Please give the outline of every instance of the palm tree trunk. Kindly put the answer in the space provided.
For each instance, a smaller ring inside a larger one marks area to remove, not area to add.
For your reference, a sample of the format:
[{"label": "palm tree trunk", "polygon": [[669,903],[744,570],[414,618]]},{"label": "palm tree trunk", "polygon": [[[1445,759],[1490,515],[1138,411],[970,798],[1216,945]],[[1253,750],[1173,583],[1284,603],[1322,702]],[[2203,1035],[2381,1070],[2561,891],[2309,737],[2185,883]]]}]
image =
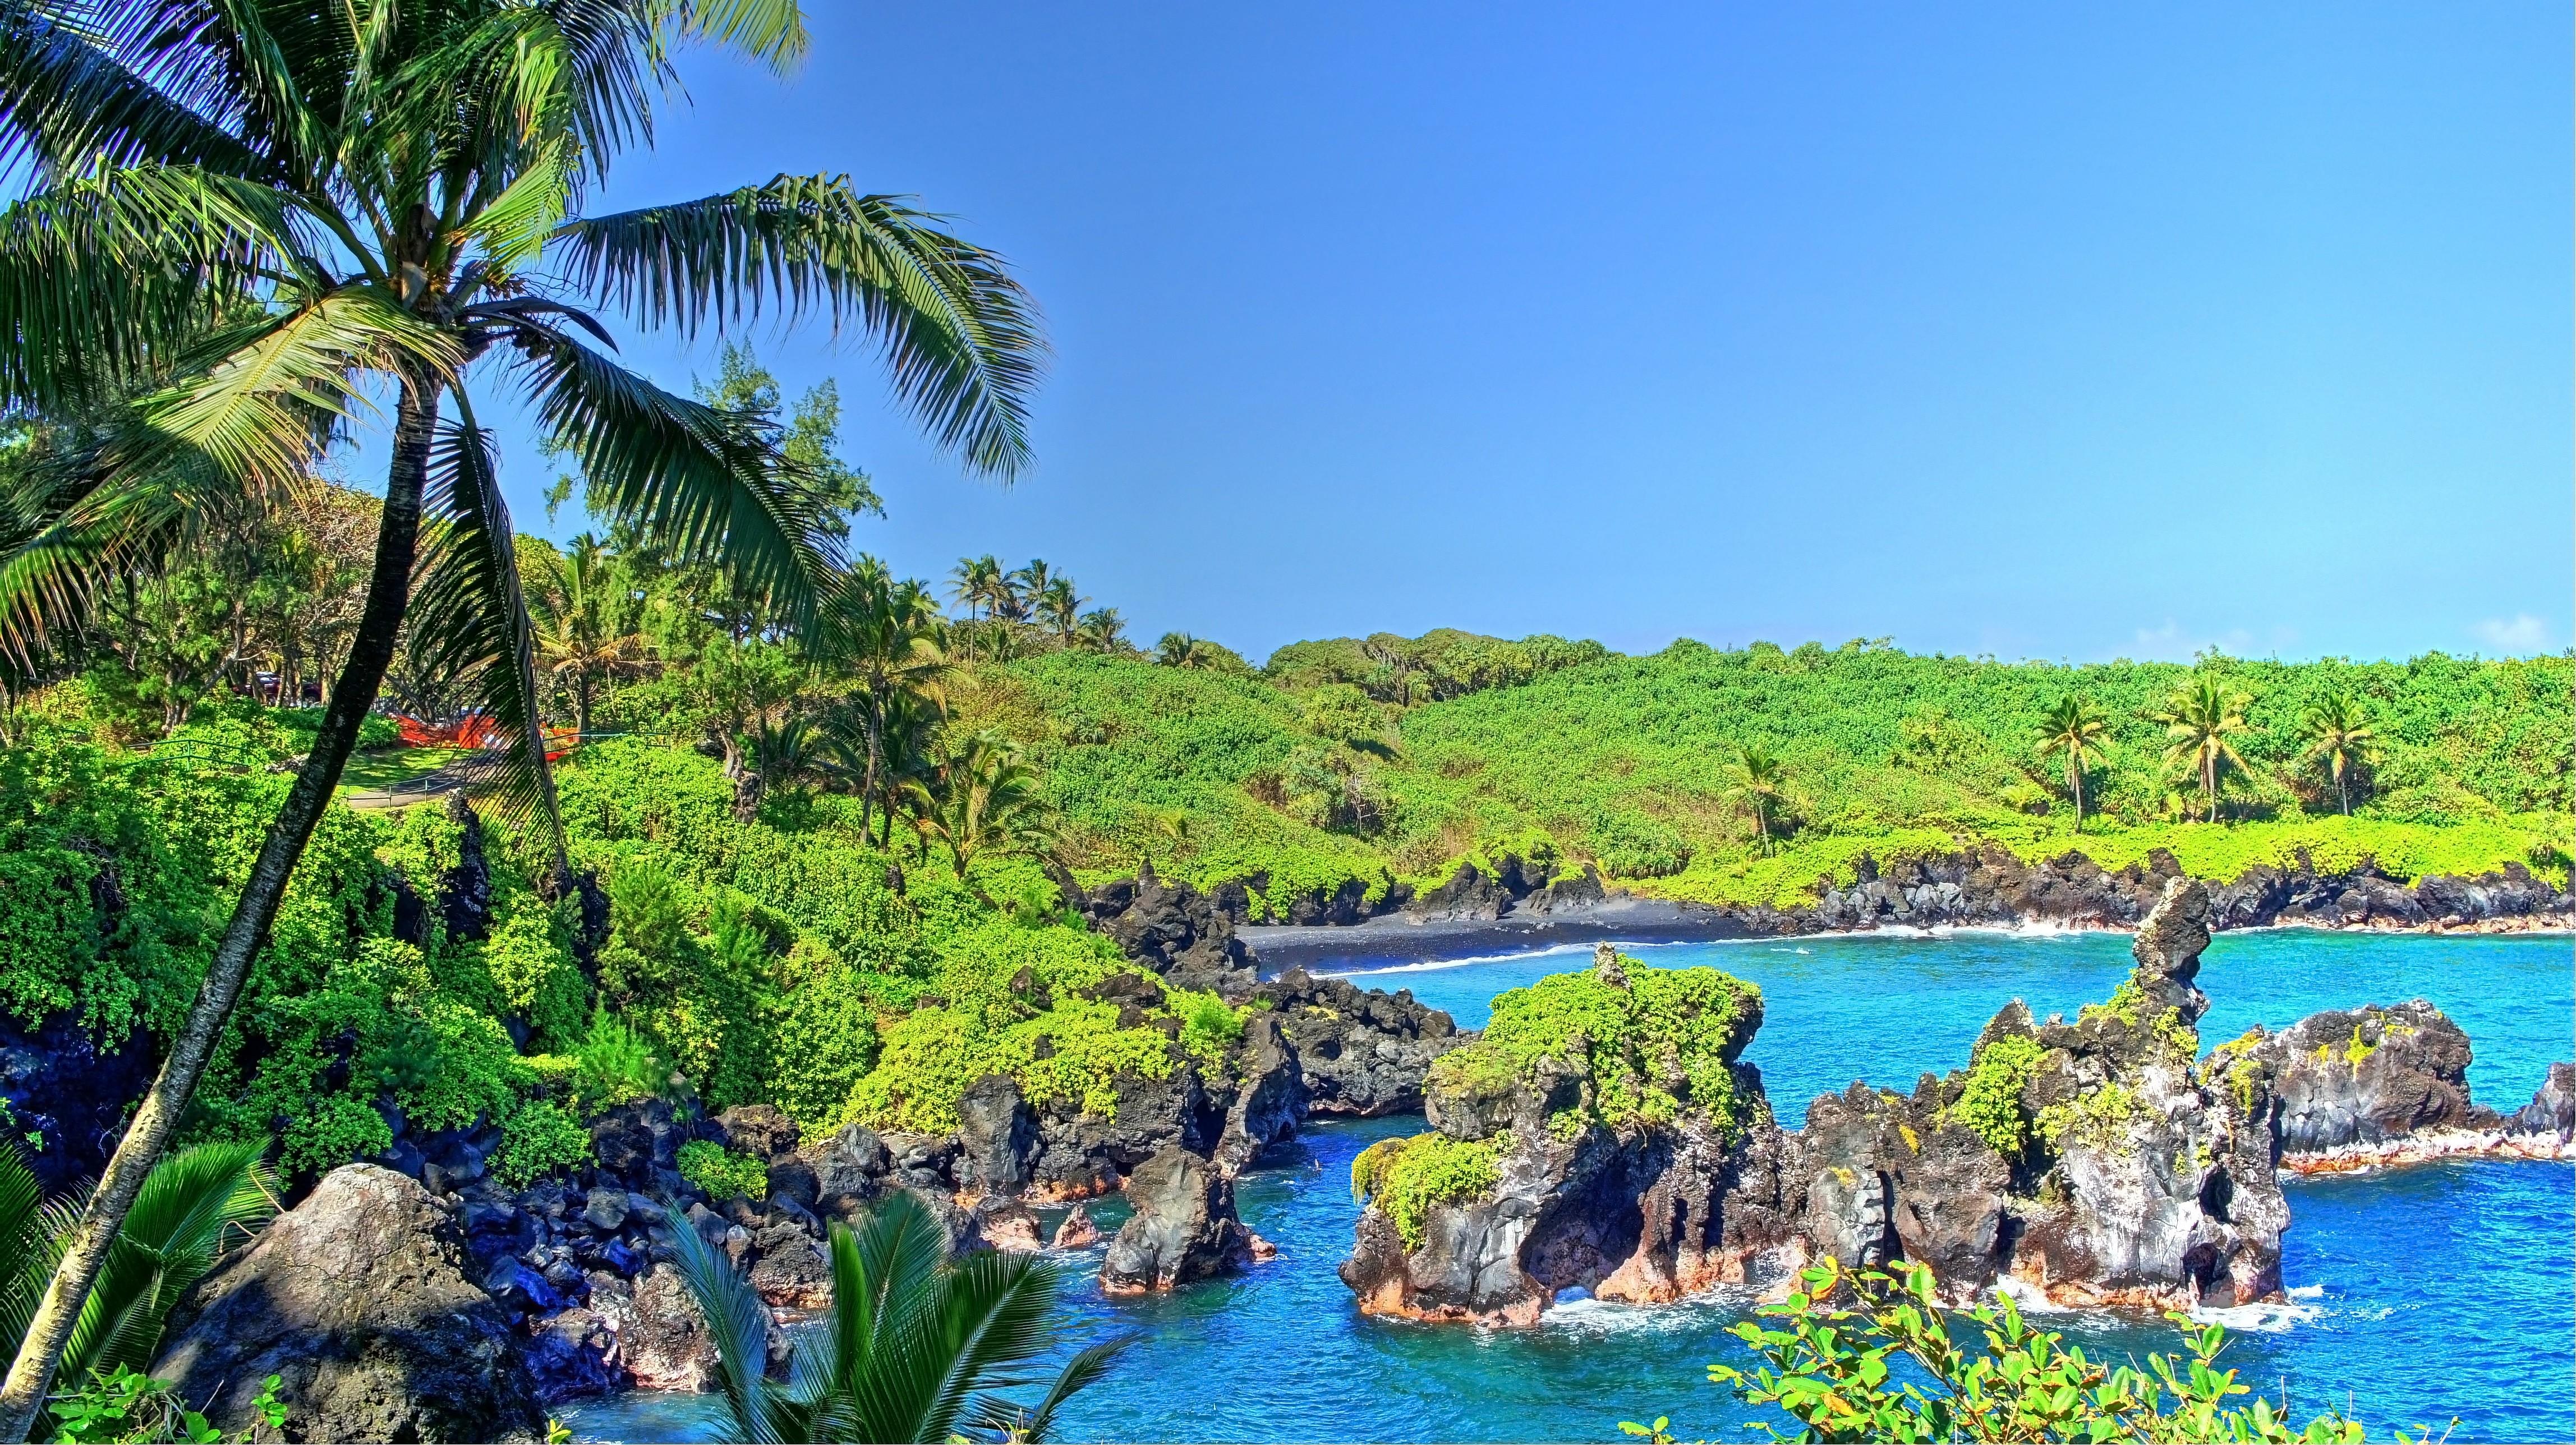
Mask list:
[{"label": "palm tree trunk", "polygon": [[2338,757],[2334,770],[2335,780],[2338,786],[2339,806],[2342,815],[2348,817],[2350,813],[2347,776],[2342,761]]},{"label": "palm tree trunk", "polygon": [[180,1122],[278,911],[292,873],[331,800],[362,723],[392,659],[408,600],[439,391],[434,381],[406,379],[398,409],[387,491],[369,588],[355,639],[312,749],[261,848],[186,1021],[109,1162],[36,1309],[0,1393],[0,1440],[25,1440],[32,1429],[67,1341],[138,1191]]},{"label": "palm tree trunk", "polygon": [[2202,769],[2207,811],[2205,818],[2206,822],[2214,823],[2216,808],[2216,763],[2214,757],[2204,757]]},{"label": "palm tree trunk", "polygon": [[2069,774],[2075,805],[2075,828],[2080,832],[2084,814],[2083,776],[2079,755],[2070,752]]},{"label": "palm tree trunk", "polygon": [[868,743],[868,754],[862,788],[862,838],[870,837],[871,806],[876,795],[881,755],[881,723],[872,703],[867,716],[866,730]]}]

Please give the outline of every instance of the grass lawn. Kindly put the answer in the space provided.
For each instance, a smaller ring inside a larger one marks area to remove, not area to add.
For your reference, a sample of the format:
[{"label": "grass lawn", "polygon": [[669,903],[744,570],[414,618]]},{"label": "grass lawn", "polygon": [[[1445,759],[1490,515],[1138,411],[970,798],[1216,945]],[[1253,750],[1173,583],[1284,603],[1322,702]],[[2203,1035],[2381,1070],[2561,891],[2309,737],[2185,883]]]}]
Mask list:
[{"label": "grass lawn", "polygon": [[397,784],[432,773],[466,755],[470,750],[451,747],[397,747],[354,754],[346,765],[340,785],[343,790],[383,791]]}]

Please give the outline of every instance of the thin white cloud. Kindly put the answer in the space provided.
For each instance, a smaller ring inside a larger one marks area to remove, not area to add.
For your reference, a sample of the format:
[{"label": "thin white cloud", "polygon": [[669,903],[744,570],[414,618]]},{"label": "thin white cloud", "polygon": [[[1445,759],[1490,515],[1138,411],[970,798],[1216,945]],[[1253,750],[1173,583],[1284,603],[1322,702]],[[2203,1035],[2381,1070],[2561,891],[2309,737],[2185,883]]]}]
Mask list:
[{"label": "thin white cloud", "polygon": [[2258,645],[2252,634],[2241,628],[2213,636],[2185,631],[2170,617],[2161,627],[2136,629],[2132,645],[2125,654],[2137,661],[2193,662],[2201,652],[2213,648],[2233,656],[2250,655]]},{"label": "thin white cloud", "polygon": [[2533,655],[2549,650],[2553,630],[2543,618],[2523,612],[2510,619],[2490,618],[2475,623],[2470,630],[2487,649],[2501,655]]}]

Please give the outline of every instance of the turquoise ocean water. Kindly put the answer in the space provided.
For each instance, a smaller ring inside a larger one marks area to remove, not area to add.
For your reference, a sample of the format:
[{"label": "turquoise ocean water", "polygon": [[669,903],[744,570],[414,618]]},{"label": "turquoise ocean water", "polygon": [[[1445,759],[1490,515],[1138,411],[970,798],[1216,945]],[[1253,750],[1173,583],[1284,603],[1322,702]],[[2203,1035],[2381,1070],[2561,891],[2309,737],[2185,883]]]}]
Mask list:
[{"label": "turquoise ocean water", "polygon": [[[1109,1378],[1076,1400],[1059,1429],[1068,1440],[1619,1440],[1617,1422],[1668,1414],[1687,1435],[1739,1440],[1753,1415],[1704,1378],[1707,1363],[1745,1359],[1725,1328],[1748,1315],[1744,1300],[1720,1296],[1654,1309],[1585,1302],[1557,1307],[1535,1331],[1489,1331],[1362,1319],[1333,1272],[1353,1237],[1349,1161],[1373,1139],[1422,1127],[1411,1118],[1314,1126],[1238,1183],[1244,1222],[1280,1247],[1280,1257],[1246,1275],[1143,1301],[1108,1301],[1089,1282],[1099,1250],[1067,1260],[1083,1276],[1069,1291],[1085,1330],[1141,1334]],[[2284,1245],[2290,1307],[2230,1313],[2241,1327],[2223,1359],[2269,1394],[2287,1388],[2295,1414],[2346,1401],[2383,1437],[2388,1426],[2461,1422],[2454,1440],[2568,1440],[2576,1435],[2576,1178],[2568,1164],[2468,1163],[2288,1184],[2294,1223]],[[1761,984],[1767,1022],[1749,1052],[1784,1123],[1798,1123],[1810,1098],[1858,1079],[1909,1091],[1918,1073],[1955,1068],[1994,1009],[2019,996],[2043,1016],[2105,997],[2129,966],[2125,935],[1959,932],[1945,937],[1859,936],[1656,946],[1632,950],[1659,967],[1709,963]],[[2576,1055],[2571,941],[2563,937],[2412,937],[2283,930],[2222,935],[2209,949],[2200,983],[2214,1000],[2202,1037],[2224,1039],[2257,1022],[2279,1026],[2322,1008],[2428,997],[2471,1033],[2475,1097],[2507,1111],[2527,1100],[2550,1061]],[[1588,947],[1540,954],[1349,972],[1363,986],[1404,989],[1476,1027],[1498,991],[1585,964]],[[638,1394],[561,1412],[583,1437],[633,1441],[717,1438],[705,1399]],[[2100,1356],[2176,1347],[2170,1328],[2132,1320],[2059,1313],[2046,1318]]]}]

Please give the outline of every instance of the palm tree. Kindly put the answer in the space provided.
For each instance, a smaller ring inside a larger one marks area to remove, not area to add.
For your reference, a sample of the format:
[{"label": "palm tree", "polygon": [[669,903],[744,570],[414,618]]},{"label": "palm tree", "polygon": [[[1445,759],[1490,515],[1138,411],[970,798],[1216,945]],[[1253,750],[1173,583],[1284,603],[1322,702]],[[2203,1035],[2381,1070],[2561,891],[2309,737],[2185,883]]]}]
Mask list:
[{"label": "palm tree", "polygon": [[2038,730],[2038,748],[2042,755],[2063,754],[2066,780],[2074,801],[2076,829],[2080,832],[2084,815],[2083,772],[2088,761],[2099,761],[2111,732],[2107,718],[2087,699],[2078,694],[2068,694],[2044,714]]},{"label": "palm tree", "polygon": [[1070,579],[1059,576],[1051,581],[1037,597],[1033,609],[1037,616],[1055,629],[1060,645],[1071,646],[1080,623],[1082,604],[1090,599],[1080,597]]},{"label": "palm tree", "polygon": [[1043,597],[1057,579],[1045,561],[1033,558],[1027,565],[1007,575],[1003,592],[1004,601],[999,614],[1007,621],[1026,622],[1034,615]]},{"label": "palm tree", "polygon": [[970,620],[977,620],[996,609],[1006,590],[1004,572],[995,556],[987,554],[978,558],[962,558],[950,574],[952,599],[968,608]]},{"label": "palm tree", "polygon": [[881,562],[864,556],[828,599],[809,644],[824,666],[847,673],[856,682],[857,721],[865,746],[860,792],[862,801],[861,830],[865,834],[883,770],[885,720],[895,694],[912,694],[945,709],[944,686],[956,672],[943,647],[940,617],[927,589],[917,581],[895,582]]},{"label": "palm tree", "polygon": [[[145,1371],[156,1356],[168,1317],[184,1293],[206,1274],[221,1251],[257,1232],[277,1210],[275,1180],[261,1161],[262,1144],[214,1143],[161,1158],[147,1177],[70,1335],[62,1362],[70,1378],[80,1382],[121,1369]],[[41,1204],[39,1184],[15,1148],[0,1143],[0,1338],[21,1343],[56,1266],[80,1222],[81,1212],[68,1199]]]},{"label": "palm tree", "polygon": [[1015,744],[990,731],[970,736],[925,779],[907,786],[915,825],[926,839],[936,839],[949,851],[955,875],[988,906],[996,906],[969,875],[974,859],[988,852],[1045,854],[1055,841],[1053,813],[1040,791],[1038,775]]},{"label": "palm tree", "polygon": [[1765,744],[1749,743],[1739,747],[1739,756],[1732,768],[1731,794],[1745,804],[1753,814],[1762,848],[1766,856],[1772,852],[1772,832],[1776,813],[1785,799],[1785,777],[1781,762]]},{"label": "palm tree", "polygon": [[2350,816],[2349,774],[2352,767],[2369,761],[2375,735],[2367,709],[2355,699],[2343,693],[2332,693],[2305,714],[2300,728],[2308,743],[2301,760],[2310,764],[2324,762],[2337,789],[2340,813]]},{"label": "palm tree", "polygon": [[1205,666],[1208,656],[1205,647],[1199,640],[1184,632],[1172,631],[1162,635],[1156,647],[1156,660],[1159,665],[1185,668]]},{"label": "palm tree", "polygon": [[2196,775],[2205,797],[2207,822],[2215,822],[2219,786],[2223,769],[2231,764],[2241,770],[2245,765],[2230,739],[2249,730],[2244,713],[2250,700],[2243,694],[2227,688],[2219,678],[2204,674],[2185,686],[2153,720],[2165,725],[2168,741],[2164,759],[2168,766],[2188,766]]},{"label": "palm tree", "polygon": [[691,1228],[674,1233],[679,1268],[716,1345],[718,1383],[733,1426],[727,1437],[749,1442],[851,1441],[938,1442],[959,1438],[1043,1442],[1069,1397],[1099,1380],[1130,1338],[1107,1340],[1074,1353],[1034,1406],[1025,1408],[996,1391],[1037,1382],[1027,1370],[1056,1347],[1064,1326],[1055,1302],[1063,1279],[1056,1266],[1027,1254],[985,1249],[950,1262],[942,1230],[917,1199],[897,1190],[854,1232],[836,1220],[829,1229],[833,1282],[830,1314],[821,1339],[801,1342],[787,1381],[773,1382],[764,1375],[769,1314],[747,1278]]},{"label": "palm tree", "polygon": [[554,563],[551,595],[534,599],[532,640],[536,661],[571,698],[576,734],[588,734],[597,687],[608,679],[640,673],[652,666],[648,641],[625,625],[614,606],[609,559],[598,539],[585,533],[573,539],[566,554]]},{"label": "palm tree", "polygon": [[1128,652],[1130,648],[1125,636],[1125,623],[1116,608],[1101,608],[1082,614],[1074,638],[1076,644],[1090,651],[1106,654]]},{"label": "palm tree", "polygon": [[785,68],[802,55],[807,35],[795,0],[437,0],[316,5],[303,0],[11,0],[0,20],[0,146],[24,192],[0,214],[0,405],[53,416],[133,395],[62,473],[45,523],[0,556],[0,647],[23,662],[81,625],[95,597],[216,519],[277,506],[378,387],[391,398],[390,460],[366,601],[317,735],[211,957],[198,997],[106,1169],[0,1392],[0,1437],[23,1438],[135,1194],[176,1128],[409,622],[443,668],[473,678],[513,743],[504,780],[516,808],[554,827],[526,614],[493,452],[465,382],[497,358],[552,440],[580,460],[595,510],[653,536],[683,561],[724,561],[742,589],[803,618],[838,565],[823,500],[760,419],[676,396],[612,361],[591,301],[685,331],[820,311],[883,342],[897,393],[972,468],[1008,477],[1026,462],[1025,408],[1043,350],[1024,293],[995,257],[942,230],[932,217],[832,176],[787,176],[697,200],[585,218],[578,206],[675,85],[678,46],[713,42]]}]

